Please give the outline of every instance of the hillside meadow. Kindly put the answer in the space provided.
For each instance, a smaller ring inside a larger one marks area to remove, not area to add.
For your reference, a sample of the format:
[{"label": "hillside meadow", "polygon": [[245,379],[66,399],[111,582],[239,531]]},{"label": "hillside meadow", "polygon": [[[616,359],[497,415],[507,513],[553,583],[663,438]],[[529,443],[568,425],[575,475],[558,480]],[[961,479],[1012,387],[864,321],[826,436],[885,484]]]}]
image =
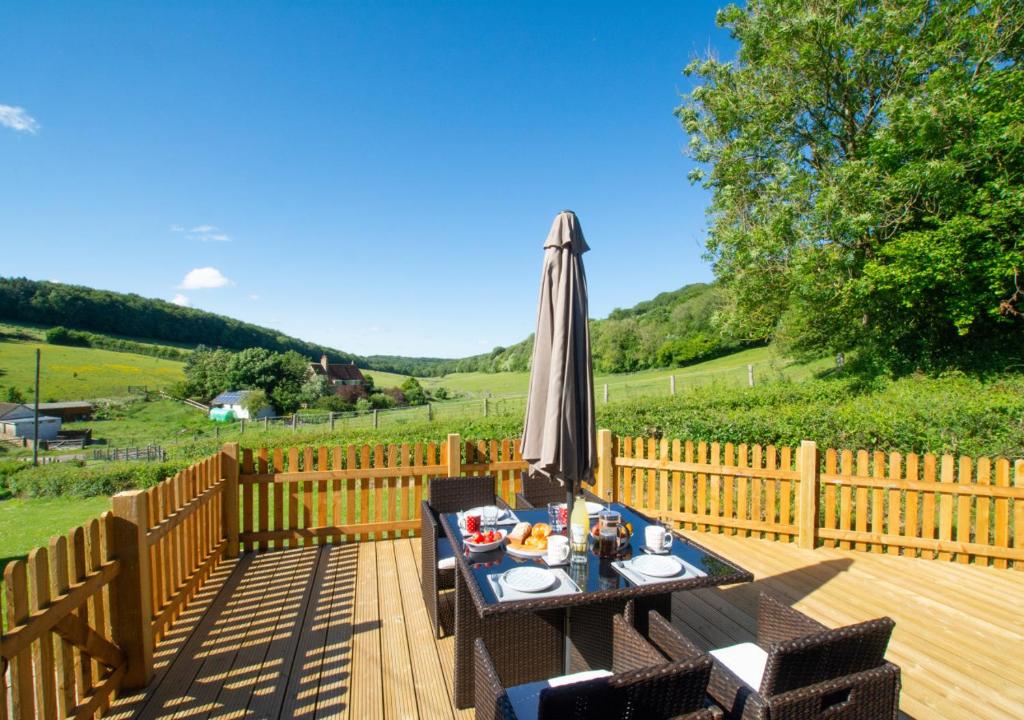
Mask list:
[{"label": "hillside meadow", "polygon": [[146,385],[151,389],[163,389],[184,378],[183,363],[149,356],[98,349],[51,345],[36,339],[24,339],[24,330],[19,328],[16,332],[0,328],[0,386],[17,388],[28,400],[33,394],[35,367],[35,349],[42,350],[40,394],[43,401],[83,400],[99,398],[128,396],[128,386]]}]

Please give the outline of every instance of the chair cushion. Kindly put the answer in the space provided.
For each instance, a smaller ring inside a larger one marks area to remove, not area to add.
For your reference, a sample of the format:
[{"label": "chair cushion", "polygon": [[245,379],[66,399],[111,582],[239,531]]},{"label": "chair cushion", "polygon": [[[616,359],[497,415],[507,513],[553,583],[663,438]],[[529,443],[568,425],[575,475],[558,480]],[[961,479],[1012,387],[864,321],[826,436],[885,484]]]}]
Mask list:
[{"label": "chair cushion", "polygon": [[511,687],[506,690],[510,702],[519,720],[536,720],[538,716],[539,700],[541,691],[550,687],[556,687],[612,675],[608,670],[591,670]]},{"label": "chair cushion", "polygon": [[746,642],[710,651],[711,656],[725,666],[755,692],[759,691],[768,658],[767,652],[754,643]]},{"label": "chair cushion", "polygon": [[436,555],[437,559],[437,567],[441,570],[451,570],[455,568],[455,555],[451,544],[447,537],[442,537],[437,539],[437,551]]}]

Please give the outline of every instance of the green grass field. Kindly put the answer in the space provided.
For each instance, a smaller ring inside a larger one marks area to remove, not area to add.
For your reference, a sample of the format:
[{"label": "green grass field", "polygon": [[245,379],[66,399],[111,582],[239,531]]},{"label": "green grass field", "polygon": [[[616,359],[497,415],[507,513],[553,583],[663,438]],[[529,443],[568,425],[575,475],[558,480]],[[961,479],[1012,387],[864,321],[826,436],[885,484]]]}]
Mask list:
[{"label": "green grass field", "polygon": [[62,534],[110,508],[110,498],[102,496],[85,498],[60,497],[32,498],[13,498],[0,501],[0,569],[10,560],[22,557],[35,547],[46,545],[52,536]]},{"label": "green grass field", "polygon": [[[747,384],[747,364],[754,364],[755,382],[785,378],[793,380],[801,380],[831,366],[833,361],[825,359],[807,363],[797,363],[780,357],[771,346],[750,349],[682,368],[663,368],[623,374],[595,374],[595,387],[600,395],[604,384],[609,384],[609,395],[634,395],[642,387],[649,387],[654,395],[668,393],[669,376],[675,375],[678,389],[684,385],[700,385],[715,382]],[[488,393],[496,397],[526,394],[528,389],[529,373],[476,373],[454,373],[443,377],[422,379],[421,383],[428,389],[444,387],[451,391],[472,396]]]},{"label": "green grass field", "polygon": [[26,335],[36,335],[36,339],[11,339],[9,334],[0,339],[0,386],[14,386],[28,399],[33,393],[36,349],[42,349],[40,396],[43,401],[86,400],[100,398],[128,396],[128,386],[146,385],[152,389],[164,388],[183,378],[183,363],[148,356],[97,349],[50,345],[38,339],[39,332],[20,327],[2,326],[0,330],[9,333],[16,331]]}]

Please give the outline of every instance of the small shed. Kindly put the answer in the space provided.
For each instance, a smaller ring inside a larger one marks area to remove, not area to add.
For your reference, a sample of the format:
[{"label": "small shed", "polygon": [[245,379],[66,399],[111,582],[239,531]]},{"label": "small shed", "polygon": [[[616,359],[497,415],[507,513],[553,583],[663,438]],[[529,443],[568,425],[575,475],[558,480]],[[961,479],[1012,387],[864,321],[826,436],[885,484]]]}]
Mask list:
[{"label": "small shed", "polygon": [[271,417],[275,414],[274,408],[268,405],[261,409],[253,416],[244,406],[246,397],[253,391],[248,390],[223,391],[210,402],[210,419],[223,422],[235,419],[247,420]]},{"label": "small shed", "polygon": [[39,403],[40,413],[44,413],[50,416],[59,417],[66,422],[70,422],[89,419],[92,415],[94,408],[92,404],[84,401],[64,401],[58,402]]},{"label": "small shed", "polygon": [[[0,420],[0,435],[12,438],[33,438],[35,431],[34,417],[21,417],[17,418],[7,418]],[[60,432],[62,422],[61,418],[41,415],[39,419],[39,440],[55,440]]]}]

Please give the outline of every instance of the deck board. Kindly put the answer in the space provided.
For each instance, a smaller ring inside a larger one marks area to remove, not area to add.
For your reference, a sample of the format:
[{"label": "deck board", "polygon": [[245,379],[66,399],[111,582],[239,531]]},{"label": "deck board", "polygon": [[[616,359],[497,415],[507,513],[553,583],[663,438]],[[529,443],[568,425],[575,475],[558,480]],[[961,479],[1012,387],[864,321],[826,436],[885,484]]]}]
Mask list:
[{"label": "deck board", "polygon": [[[268,551],[223,563],[157,647],[154,680],[147,689],[122,696],[106,717],[128,718],[343,718],[472,718],[473,712],[452,707],[453,637],[435,638],[419,593],[420,540],[404,538],[377,542]],[[754,572],[754,583],[675,594],[672,620],[705,648],[754,639],[758,593],[767,591],[832,627],[888,614],[897,623],[887,657],[902,667],[902,707],[907,718],[922,720],[934,718],[1024,717],[1024,690],[1016,675],[1024,664],[1024,628],[1017,615],[1024,602],[1024,572],[837,549],[801,550],[791,543],[695,532],[686,534]],[[451,604],[442,600],[442,615],[451,613]]]}]

